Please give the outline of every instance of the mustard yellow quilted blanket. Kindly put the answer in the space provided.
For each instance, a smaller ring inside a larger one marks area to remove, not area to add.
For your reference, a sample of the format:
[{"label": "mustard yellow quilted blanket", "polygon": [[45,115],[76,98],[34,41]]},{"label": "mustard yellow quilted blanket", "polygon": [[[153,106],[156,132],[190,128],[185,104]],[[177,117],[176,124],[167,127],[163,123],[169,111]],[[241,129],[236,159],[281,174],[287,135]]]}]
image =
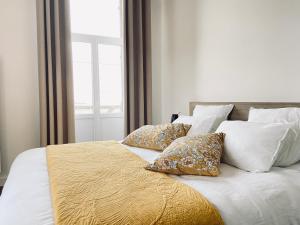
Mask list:
[{"label": "mustard yellow quilted blanket", "polygon": [[82,225],[117,224],[140,225],[156,224],[177,225],[200,225],[204,224],[209,225],[216,225],[223,224],[221,217],[215,208],[200,194],[189,187],[163,174],[146,170],[143,168],[147,163],[142,159],[129,151],[122,145],[114,141],[61,145],[47,146],[47,159],[55,221],[55,225]]}]

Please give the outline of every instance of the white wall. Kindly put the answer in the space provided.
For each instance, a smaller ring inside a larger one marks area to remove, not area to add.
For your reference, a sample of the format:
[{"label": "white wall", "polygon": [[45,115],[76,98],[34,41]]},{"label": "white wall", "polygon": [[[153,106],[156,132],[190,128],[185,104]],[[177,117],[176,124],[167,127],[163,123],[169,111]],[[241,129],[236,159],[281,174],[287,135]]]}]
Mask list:
[{"label": "white wall", "polygon": [[0,186],[3,181],[3,177],[7,175],[10,165],[18,153],[27,149],[39,146],[39,116],[38,93],[37,45],[36,30],[36,15],[35,0],[0,0],[0,28],[1,32],[0,37],[0,150],[2,157],[2,171],[0,175]]},{"label": "white wall", "polygon": [[154,97],[153,105],[154,123],[169,121],[171,112],[179,112],[188,113],[188,102],[192,100],[205,101],[291,101],[300,102],[300,1],[295,0],[186,0],[153,0],[152,5],[153,75]]}]

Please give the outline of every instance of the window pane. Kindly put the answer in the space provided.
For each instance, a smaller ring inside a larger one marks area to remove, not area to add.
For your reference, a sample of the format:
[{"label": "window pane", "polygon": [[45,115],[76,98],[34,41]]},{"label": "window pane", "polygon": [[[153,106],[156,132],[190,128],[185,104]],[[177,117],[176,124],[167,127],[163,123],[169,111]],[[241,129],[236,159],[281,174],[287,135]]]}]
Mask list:
[{"label": "window pane", "polygon": [[115,37],[120,37],[121,24],[120,7],[120,0],[70,0],[71,16],[71,27],[72,33],[76,33],[98,35],[102,36]]},{"label": "window pane", "polygon": [[123,111],[123,99],[122,95],[123,91],[122,83],[121,52],[121,47],[112,45],[105,45],[99,44],[99,68],[100,98],[100,113],[119,113]]},{"label": "window pane", "polygon": [[91,48],[90,44],[78,42],[72,42],[73,60],[73,68],[74,90],[75,112],[77,114],[83,114],[92,113],[93,111],[92,76]]}]

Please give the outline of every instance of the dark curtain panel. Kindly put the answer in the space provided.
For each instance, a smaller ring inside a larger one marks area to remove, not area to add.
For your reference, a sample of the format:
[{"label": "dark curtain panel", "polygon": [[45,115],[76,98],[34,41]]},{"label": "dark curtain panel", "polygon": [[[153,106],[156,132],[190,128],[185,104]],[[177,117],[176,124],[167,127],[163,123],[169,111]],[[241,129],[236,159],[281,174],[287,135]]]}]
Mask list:
[{"label": "dark curtain panel", "polygon": [[37,29],[38,35],[39,75],[40,107],[40,122],[41,146],[52,144],[61,144],[75,141],[74,114],[73,86],[72,71],[71,35],[70,28],[70,23],[69,0],[37,0]]},{"label": "dark curtain panel", "polygon": [[151,64],[151,0],[124,0],[124,20],[125,24],[124,28],[125,64],[125,133],[127,134],[143,125],[151,123],[152,117],[152,87]]}]

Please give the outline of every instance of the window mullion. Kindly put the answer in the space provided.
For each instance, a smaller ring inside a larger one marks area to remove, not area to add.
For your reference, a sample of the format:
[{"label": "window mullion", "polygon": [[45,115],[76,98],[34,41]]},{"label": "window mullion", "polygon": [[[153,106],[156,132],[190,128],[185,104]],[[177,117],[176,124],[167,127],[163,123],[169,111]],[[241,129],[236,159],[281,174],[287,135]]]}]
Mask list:
[{"label": "window mullion", "polygon": [[100,134],[96,131],[99,131],[99,122],[100,102],[100,94],[99,96],[100,91],[99,76],[98,49],[98,43],[96,37],[92,42],[92,55],[93,75],[93,94],[94,114],[94,140],[100,139],[99,138],[100,135],[101,137],[101,131]]}]

